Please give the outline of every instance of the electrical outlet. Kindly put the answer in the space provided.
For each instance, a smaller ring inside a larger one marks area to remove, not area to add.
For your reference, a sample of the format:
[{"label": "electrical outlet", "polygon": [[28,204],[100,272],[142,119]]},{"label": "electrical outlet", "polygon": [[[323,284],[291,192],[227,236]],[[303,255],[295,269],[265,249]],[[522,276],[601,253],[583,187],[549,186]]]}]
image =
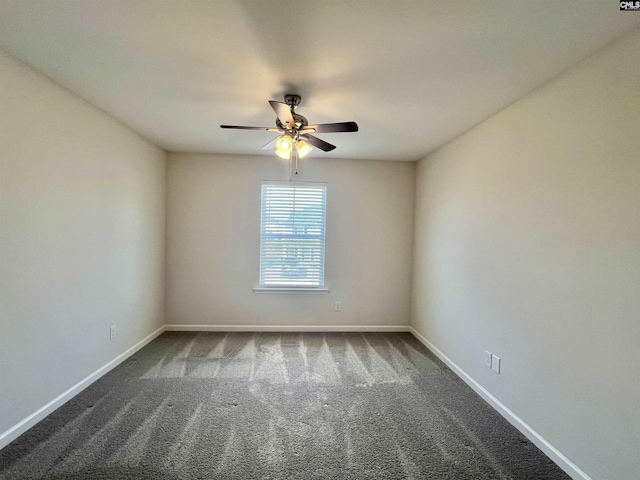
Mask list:
[{"label": "electrical outlet", "polygon": [[110,328],[110,340],[114,339],[116,336],[116,325],[112,325]]},{"label": "electrical outlet", "polygon": [[492,355],[491,366],[492,369],[495,373],[500,374],[501,368],[501,359],[495,355]]},{"label": "electrical outlet", "polygon": [[488,351],[485,350],[484,355],[485,353],[484,361],[485,365],[490,368],[492,367],[492,353]]},{"label": "electrical outlet", "polygon": [[341,301],[336,301],[335,304],[335,311],[341,312],[339,311],[343,310],[341,308]]}]

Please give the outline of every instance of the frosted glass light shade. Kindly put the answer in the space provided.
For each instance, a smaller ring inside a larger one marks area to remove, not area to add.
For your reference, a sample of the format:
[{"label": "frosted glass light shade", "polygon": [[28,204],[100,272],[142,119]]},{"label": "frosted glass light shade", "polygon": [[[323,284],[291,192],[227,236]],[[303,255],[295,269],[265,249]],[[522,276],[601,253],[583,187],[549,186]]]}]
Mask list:
[{"label": "frosted glass light shade", "polygon": [[283,135],[277,140],[276,145],[276,150],[278,151],[290,153],[292,151],[293,145],[293,138],[289,135]]},{"label": "frosted glass light shade", "polygon": [[303,158],[310,153],[313,149],[308,143],[302,140],[298,140],[296,143],[297,153],[298,151],[299,158]]},{"label": "frosted glass light shade", "polygon": [[289,151],[277,150],[275,151],[276,155],[277,155],[282,158],[288,160],[291,158],[291,152]]}]

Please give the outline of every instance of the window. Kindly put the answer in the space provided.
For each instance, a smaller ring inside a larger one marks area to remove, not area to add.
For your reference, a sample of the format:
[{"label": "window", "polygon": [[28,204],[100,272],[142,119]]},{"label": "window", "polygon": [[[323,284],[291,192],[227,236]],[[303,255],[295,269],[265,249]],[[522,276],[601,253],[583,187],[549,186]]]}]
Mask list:
[{"label": "window", "polygon": [[260,286],[264,288],[324,288],[325,224],[326,202],[326,185],[317,183],[293,183],[263,182],[262,189],[260,271]]}]

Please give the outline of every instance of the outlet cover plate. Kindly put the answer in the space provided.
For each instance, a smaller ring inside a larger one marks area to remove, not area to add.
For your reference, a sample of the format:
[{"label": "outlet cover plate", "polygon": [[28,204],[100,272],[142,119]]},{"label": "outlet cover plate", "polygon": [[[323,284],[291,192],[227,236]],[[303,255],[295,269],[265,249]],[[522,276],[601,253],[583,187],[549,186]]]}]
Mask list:
[{"label": "outlet cover plate", "polygon": [[494,372],[498,374],[500,374],[501,368],[501,359],[495,355],[492,354],[491,367]]}]

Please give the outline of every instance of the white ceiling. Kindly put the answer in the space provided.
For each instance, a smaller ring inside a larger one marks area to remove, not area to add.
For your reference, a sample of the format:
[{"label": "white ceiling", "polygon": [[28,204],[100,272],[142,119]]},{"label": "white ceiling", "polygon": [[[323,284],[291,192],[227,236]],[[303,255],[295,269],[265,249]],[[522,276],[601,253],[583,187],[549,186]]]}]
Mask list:
[{"label": "white ceiling", "polygon": [[313,123],[357,121],[359,133],[317,134],[339,148],[330,154],[314,150],[312,156],[393,160],[417,160],[528,93],[628,31],[640,25],[640,13],[618,11],[618,1],[587,0],[483,1],[374,0],[310,1],[256,0],[214,1],[106,0],[50,1],[0,0],[0,47],[50,77],[167,150],[176,151],[261,154],[260,147],[275,135],[267,132],[221,130],[219,124],[273,126],[275,118],[267,100],[283,100],[283,93],[299,93],[303,98],[298,111]]}]

